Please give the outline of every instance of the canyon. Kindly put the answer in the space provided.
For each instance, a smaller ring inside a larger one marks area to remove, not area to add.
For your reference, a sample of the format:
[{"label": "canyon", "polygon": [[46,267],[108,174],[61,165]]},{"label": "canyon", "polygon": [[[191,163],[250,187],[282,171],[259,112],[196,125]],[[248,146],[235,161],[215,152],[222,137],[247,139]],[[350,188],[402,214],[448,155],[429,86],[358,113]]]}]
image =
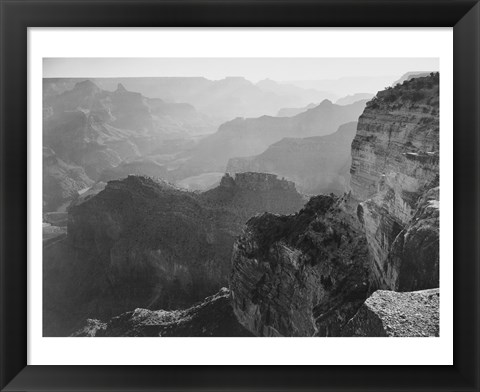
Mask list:
[{"label": "canyon", "polygon": [[300,192],[311,195],[326,193],[334,193],[340,195],[349,190],[351,155],[351,144],[356,133],[357,122],[351,122],[340,126],[336,132],[325,136],[317,136],[305,138],[285,138],[271,145],[262,153],[255,156],[240,158],[231,158],[228,162],[226,171],[230,173],[252,172],[271,173],[281,176],[295,183]]},{"label": "canyon", "polygon": [[[218,131],[193,142],[190,137],[176,144],[189,130],[175,128],[174,135],[158,125],[154,112],[155,100],[134,92],[135,111],[125,112],[114,96],[129,94],[121,84],[112,94],[90,82],[69,89],[68,82],[47,94],[44,161],[48,163],[44,179],[56,193],[44,196],[44,221],[54,227],[44,243],[44,336],[255,336],[260,337],[439,336],[439,73],[417,75],[413,72],[367,101],[345,96],[344,106],[325,100],[290,117],[237,118],[222,124]],[[272,94],[294,89],[264,81],[254,87]],[[166,140],[179,148],[168,158]],[[245,86],[242,80],[229,80],[229,86]],[[70,98],[58,102],[59,94]]]},{"label": "canyon", "polygon": [[[168,145],[170,153],[174,153],[172,140],[184,140],[184,145],[192,135],[201,132],[212,132],[214,125],[208,117],[196,111],[191,105],[179,103],[167,103],[160,99],[146,98],[139,93],[127,91],[121,83],[114,91],[103,90],[90,80],[75,83],[72,87],[58,94],[48,93],[48,89],[44,90],[43,111],[43,129],[44,165],[49,169],[44,171],[44,207],[49,211],[54,211],[77,196],[79,190],[89,187],[103,176],[113,176],[104,173],[131,170],[134,161],[142,160],[145,155],[160,153],[163,146]],[[150,165],[144,174],[151,174],[154,162],[144,162],[143,167]],[[157,172],[164,174],[165,170],[157,164]],[[126,162],[130,166],[125,168]]]},{"label": "canyon", "polygon": [[238,118],[222,124],[217,132],[204,138],[189,152],[185,162],[179,165],[177,169],[171,171],[171,175],[175,178],[184,178],[200,174],[204,172],[222,172],[226,169],[229,159],[235,157],[246,157],[260,154],[273,144],[285,138],[302,138],[327,135],[336,132],[340,125],[357,120],[365,107],[366,101],[359,101],[349,105],[337,105],[328,100],[325,100],[313,108],[292,117],[278,117],[264,116],[256,118]]},{"label": "canyon", "polygon": [[[277,217],[267,214],[250,220],[234,246],[231,286],[234,311],[239,321],[256,336],[351,336],[363,324],[359,336],[380,333],[377,327],[377,332],[368,331],[368,316],[356,313],[372,312],[368,307],[371,303],[376,303],[375,290],[381,289],[405,292],[439,288],[438,154],[439,133],[438,100],[439,74],[432,74],[428,77],[414,78],[380,92],[368,104],[358,121],[357,132],[352,143],[351,190],[339,199],[332,196],[318,196],[311,199],[304,209],[294,216]],[[395,307],[398,297],[407,309],[409,296],[384,296],[383,307]],[[411,336],[436,335],[439,331],[428,327],[425,331],[411,331]],[[439,315],[434,311],[421,316],[426,317]],[[373,293],[372,300],[366,300]]]},{"label": "canyon", "polygon": [[234,239],[240,232],[246,220],[257,213],[266,212],[286,214],[299,210],[306,200],[296,190],[294,184],[271,175],[260,175],[256,173],[244,173],[235,177],[225,176],[218,187],[201,194],[184,191],[162,181],[140,176],[129,176],[125,179],[109,181],[103,190],[79,199],[71,204],[68,211],[68,235],[61,240],[44,247],[44,334],[48,336],[65,335],[78,327],[78,323],[88,317],[106,319],[136,307],[152,309],[176,309],[189,306],[216,292],[228,283],[230,272],[230,262]]}]

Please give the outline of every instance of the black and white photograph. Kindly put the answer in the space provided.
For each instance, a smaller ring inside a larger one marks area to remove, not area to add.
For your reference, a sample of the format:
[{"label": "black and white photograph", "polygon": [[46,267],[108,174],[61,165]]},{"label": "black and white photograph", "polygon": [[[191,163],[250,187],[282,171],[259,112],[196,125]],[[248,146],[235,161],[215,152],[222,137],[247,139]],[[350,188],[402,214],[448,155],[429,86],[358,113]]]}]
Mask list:
[{"label": "black and white photograph", "polygon": [[440,337],[440,195],[440,67],[438,58],[332,58],[206,58],[51,58],[43,58],[43,181],[42,334],[49,337]]}]

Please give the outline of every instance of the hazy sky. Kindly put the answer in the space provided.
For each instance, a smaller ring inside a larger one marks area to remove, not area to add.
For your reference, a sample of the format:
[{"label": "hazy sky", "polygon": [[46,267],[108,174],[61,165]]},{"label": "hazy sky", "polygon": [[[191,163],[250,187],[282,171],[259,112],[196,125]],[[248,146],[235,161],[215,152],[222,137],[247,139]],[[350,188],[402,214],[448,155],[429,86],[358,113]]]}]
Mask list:
[{"label": "hazy sky", "polygon": [[337,79],[342,77],[363,76],[393,76],[398,77],[407,72],[414,71],[439,71],[439,62],[437,58],[44,58],[43,63],[43,77],[126,77],[155,76],[159,77],[170,76],[201,76],[214,80],[222,79],[228,76],[242,76],[253,82],[268,78],[279,81]]}]

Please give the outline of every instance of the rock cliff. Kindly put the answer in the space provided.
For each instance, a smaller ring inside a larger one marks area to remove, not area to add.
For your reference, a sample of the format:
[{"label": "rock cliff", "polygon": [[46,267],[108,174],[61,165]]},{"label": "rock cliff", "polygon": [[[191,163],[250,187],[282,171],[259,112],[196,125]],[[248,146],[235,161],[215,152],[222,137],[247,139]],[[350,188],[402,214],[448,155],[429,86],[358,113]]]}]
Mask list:
[{"label": "rock cliff", "polygon": [[[438,287],[439,253],[438,249],[439,219],[439,114],[438,109],[439,74],[432,74],[428,77],[414,78],[380,92],[370,101],[359,119],[356,135],[352,143],[351,190],[342,197],[320,196],[312,198],[303,210],[292,216],[265,215],[251,219],[234,246],[231,286],[234,311],[240,323],[257,336],[438,336],[438,295],[410,293],[401,294],[378,291],[362,305],[371,292],[379,288],[388,290],[411,291]],[[424,310],[426,321],[420,320],[417,313]],[[430,303],[422,307],[423,300]]]},{"label": "rock cliff", "polygon": [[368,251],[365,236],[348,210],[348,197],[318,196],[311,199],[301,211],[294,215],[286,216],[266,214],[250,219],[244,231],[235,243],[232,261],[232,274],[230,282],[234,311],[240,323],[257,336],[338,336],[343,325],[352,317],[368,295]]},{"label": "rock cliff", "polygon": [[[402,271],[408,274],[410,268],[400,267],[399,256],[392,256],[389,261],[389,254],[398,235],[402,232],[402,237],[407,237],[405,230],[418,210],[420,197],[430,189],[439,185],[439,79],[437,74],[427,77],[410,79],[402,84],[382,91],[369,103],[360,117],[356,135],[352,145],[351,186],[352,195],[360,202],[357,213],[364,227],[371,253],[373,257],[372,271],[378,287],[388,289],[398,289],[398,281],[406,281],[400,276]],[[432,269],[423,274],[428,282],[417,276],[415,286],[403,285],[404,290],[438,287],[438,262],[427,263]],[[435,244],[438,239],[438,220],[432,219],[427,225],[433,225],[428,242]],[[410,244],[405,246],[412,246],[415,240],[407,239]],[[400,238],[395,249],[401,247]]]}]

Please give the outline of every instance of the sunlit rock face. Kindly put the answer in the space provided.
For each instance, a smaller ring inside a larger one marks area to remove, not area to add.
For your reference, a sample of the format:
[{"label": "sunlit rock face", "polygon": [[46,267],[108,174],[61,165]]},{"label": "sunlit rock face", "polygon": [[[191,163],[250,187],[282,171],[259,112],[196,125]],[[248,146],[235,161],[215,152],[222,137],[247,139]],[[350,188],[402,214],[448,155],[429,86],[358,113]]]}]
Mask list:
[{"label": "sunlit rock face", "polygon": [[[413,79],[395,87],[379,92],[373,100],[369,102],[359,120],[357,132],[352,144],[351,186],[353,196],[360,202],[357,212],[358,216],[364,227],[370,251],[374,261],[372,265],[373,277],[379,287],[397,289],[402,277],[397,256],[388,264],[389,253],[398,235],[409,225],[419,207],[419,200],[426,191],[439,185],[439,80],[438,75]],[[436,286],[431,282],[422,284],[420,279],[416,279],[416,283],[412,287],[406,284],[402,286],[404,290],[409,290]],[[438,272],[431,271],[426,275],[438,277]],[[438,234],[438,220],[436,229],[431,229]],[[396,244],[397,252],[400,245]]]}]

